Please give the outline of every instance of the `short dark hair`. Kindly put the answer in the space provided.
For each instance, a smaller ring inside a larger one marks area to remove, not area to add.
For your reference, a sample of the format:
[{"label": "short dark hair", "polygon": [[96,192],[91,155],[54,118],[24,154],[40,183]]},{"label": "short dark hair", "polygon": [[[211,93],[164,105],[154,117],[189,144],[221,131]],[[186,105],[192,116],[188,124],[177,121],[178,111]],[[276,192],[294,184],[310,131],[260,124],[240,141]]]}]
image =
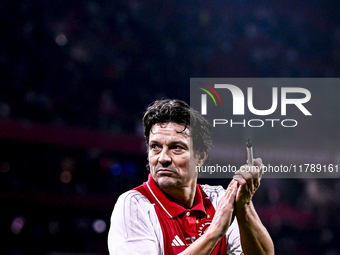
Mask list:
[{"label": "short dark hair", "polygon": [[149,136],[151,128],[154,124],[174,122],[185,126],[185,128],[182,132],[189,127],[193,144],[194,151],[196,154],[200,154],[203,152],[208,152],[212,145],[211,130],[211,126],[208,121],[201,116],[197,111],[191,108],[188,104],[183,101],[179,100],[164,99],[162,100],[157,100],[147,107],[146,111],[143,118],[144,135],[147,146],[149,143]]}]

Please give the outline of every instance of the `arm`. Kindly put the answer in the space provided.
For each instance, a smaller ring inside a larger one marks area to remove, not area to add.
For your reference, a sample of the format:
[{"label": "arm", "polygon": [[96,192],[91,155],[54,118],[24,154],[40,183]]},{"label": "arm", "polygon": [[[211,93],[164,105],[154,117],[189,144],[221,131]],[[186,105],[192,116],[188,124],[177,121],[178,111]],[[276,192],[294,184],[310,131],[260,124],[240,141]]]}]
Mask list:
[{"label": "arm", "polygon": [[235,209],[235,213],[238,222],[242,247],[244,255],[254,255],[258,254],[265,255],[270,255],[274,254],[274,246],[270,236],[256,212],[251,199],[258,188],[260,184],[262,169],[262,159],[257,159],[253,161],[256,167],[257,165],[257,170],[247,171],[242,171],[237,172],[234,178],[238,183],[238,192],[236,196]]},{"label": "arm", "polygon": [[236,215],[239,227],[242,248],[245,255],[252,254],[250,255],[263,254],[274,254],[274,247],[270,236],[266,229],[262,224],[260,219],[257,214],[253,205],[251,201],[250,203],[242,207],[236,209],[237,213]]},{"label": "arm", "polygon": [[209,228],[206,233],[199,238],[184,251],[179,254],[181,255],[193,255],[191,254],[200,255],[206,255],[210,254],[216,245],[226,233],[231,222],[232,214],[234,210],[234,203],[237,191],[237,182],[233,180],[229,185],[227,189],[225,194],[221,198],[218,204],[215,215],[211,224]]}]

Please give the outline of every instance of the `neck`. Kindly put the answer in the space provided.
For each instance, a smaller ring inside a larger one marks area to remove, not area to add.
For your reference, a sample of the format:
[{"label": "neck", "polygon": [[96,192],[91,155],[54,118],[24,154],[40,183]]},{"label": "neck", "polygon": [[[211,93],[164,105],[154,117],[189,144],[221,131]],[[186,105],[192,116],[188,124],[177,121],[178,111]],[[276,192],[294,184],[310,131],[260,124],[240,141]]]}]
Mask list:
[{"label": "neck", "polygon": [[168,188],[162,189],[166,194],[166,195],[170,197],[172,201],[173,201],[179,205],[187,209],[192,208],[194,202],[196,191],[196,181],[194,181],[185,187],[175,188],[177,189],[172,188],[166,189]]}]

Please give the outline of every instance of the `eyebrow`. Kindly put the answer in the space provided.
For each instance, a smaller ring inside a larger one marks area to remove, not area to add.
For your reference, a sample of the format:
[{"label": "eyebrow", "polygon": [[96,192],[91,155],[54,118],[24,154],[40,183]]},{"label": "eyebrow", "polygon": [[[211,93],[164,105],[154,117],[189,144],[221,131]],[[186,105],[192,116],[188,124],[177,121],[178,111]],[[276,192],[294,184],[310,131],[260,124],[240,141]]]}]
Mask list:
[{"label": "eyebrow", "polygon": [[[181,141],[177,140],[174,141],[171,141],[169,145],[172,145],[179,144],[187,148],[189,148],[189,146],[187,145],[188,144]],[[149,143],[149,145],[154,144],[160,144],[160,142],[156,140],[150,140]]]}]

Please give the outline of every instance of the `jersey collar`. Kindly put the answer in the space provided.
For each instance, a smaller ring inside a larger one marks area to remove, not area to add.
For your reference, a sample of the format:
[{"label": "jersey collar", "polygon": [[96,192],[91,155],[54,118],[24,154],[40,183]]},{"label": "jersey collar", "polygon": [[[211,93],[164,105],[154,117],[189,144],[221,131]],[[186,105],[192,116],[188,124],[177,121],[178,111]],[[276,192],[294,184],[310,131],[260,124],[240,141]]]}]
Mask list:
[{"label": "jersey collar", "polygon": [[[154,200],[159,206],[168,218],[172,218],[186,211],[187,209],[183,207],[168,199],[161,189],[158,186],[152,177],[150,173],[149,175],[148,182],[145,182],[143,185],[145,188],[150,194],[154,199]],[[189,210],[196,210],[201,211],[204,213],[206,213],[204,205],[203,200],[206,195],[201,193],[201,189],[200,189],[198,184],[197,183],[196,188],[194,203],[193,207]]]}]

